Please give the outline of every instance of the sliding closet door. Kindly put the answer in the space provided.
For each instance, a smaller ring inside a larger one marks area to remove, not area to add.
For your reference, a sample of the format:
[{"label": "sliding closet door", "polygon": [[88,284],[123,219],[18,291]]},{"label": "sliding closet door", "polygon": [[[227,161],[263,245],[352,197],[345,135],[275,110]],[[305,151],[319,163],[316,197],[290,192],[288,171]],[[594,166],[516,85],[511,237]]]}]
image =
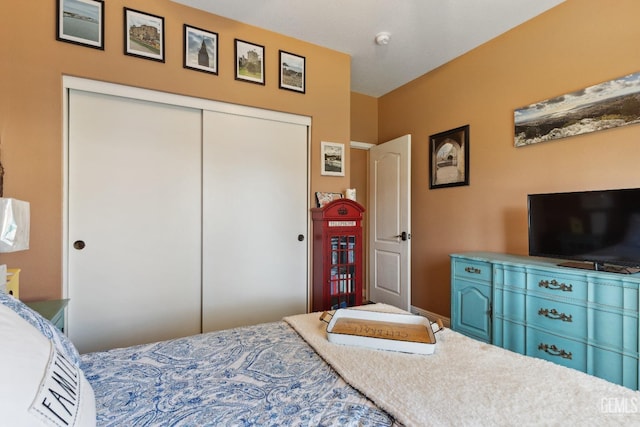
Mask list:
[{"label": "sliding closet door", "polygon": [[207,331],[277,320],[287,315],[307,312],[307,219],[308,215],[307,158],[308,126],[216,112],[204,111],[203,123],[203,331]]},{"label": "sliding closet door", "polygon": [[201,110],[80,91],[71,90],[68,99],[68,296],[70,300],[68,311],[68,334],[81,352],[92,351],[153,341],[201,332]]}]

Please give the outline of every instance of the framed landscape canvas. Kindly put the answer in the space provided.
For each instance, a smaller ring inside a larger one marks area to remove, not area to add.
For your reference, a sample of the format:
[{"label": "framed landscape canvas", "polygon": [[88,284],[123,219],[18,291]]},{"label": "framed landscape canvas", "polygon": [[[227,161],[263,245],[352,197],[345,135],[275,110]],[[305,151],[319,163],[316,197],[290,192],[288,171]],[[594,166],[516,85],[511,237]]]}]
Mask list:
[{"label": "framed landscape canvas", "polygon": [[640,123],[640,71],[569,93],[544,100],[514,110],[514,147],[521,147],[548,141],[624,126]]},{"label": "framed landscape canvas", "polygon": [[104,4],[102,0],[57,0],[57,40],[82,45],[93,48],[104,50]]}]

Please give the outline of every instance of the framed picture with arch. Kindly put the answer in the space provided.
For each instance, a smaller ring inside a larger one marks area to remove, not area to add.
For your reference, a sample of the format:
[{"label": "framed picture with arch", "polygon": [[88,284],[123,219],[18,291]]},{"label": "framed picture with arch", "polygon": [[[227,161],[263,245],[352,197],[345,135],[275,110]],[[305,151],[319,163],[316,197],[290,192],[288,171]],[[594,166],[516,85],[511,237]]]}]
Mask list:
[{"label": "framed picture with arch", "polygon": [[429,164],[430,178],[430,189],[469,185],[469,125],[465,125],[460,127],[436,134],[430,136]]}]

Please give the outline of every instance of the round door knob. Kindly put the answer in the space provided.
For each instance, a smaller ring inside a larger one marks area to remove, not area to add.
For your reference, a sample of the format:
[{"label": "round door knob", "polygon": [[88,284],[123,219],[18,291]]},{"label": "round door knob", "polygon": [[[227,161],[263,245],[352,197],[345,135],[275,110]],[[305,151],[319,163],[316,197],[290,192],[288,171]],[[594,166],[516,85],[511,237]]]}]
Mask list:
[{"label": "round door knob", "polygon": [[304,237],[305,238],[303,234],[299,234],[298,237],[298,241],[304,241]]},{"label": "round door knob", "polygon": [[81,240],[78,240],[73,243],[73,247],[78,250],[81,250],[85,248],[85,242]]}]

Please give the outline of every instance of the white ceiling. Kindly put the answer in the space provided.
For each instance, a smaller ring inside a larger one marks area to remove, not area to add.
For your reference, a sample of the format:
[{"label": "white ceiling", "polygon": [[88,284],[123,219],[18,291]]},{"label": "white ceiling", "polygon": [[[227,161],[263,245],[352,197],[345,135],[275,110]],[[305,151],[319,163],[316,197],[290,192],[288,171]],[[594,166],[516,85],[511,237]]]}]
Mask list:
[{"label": "white ceiling", "polygon": [[[564,1],[560,0],[172,0],[177,2],[221,16],[279,33],[351,55],[351,91],[375,97],[383,95],[461,55]],[[375,36],[380,32],[391,33],[389,44],[380,46],[375,43]],[[292,52],[304,56],[304,52]]]}]

